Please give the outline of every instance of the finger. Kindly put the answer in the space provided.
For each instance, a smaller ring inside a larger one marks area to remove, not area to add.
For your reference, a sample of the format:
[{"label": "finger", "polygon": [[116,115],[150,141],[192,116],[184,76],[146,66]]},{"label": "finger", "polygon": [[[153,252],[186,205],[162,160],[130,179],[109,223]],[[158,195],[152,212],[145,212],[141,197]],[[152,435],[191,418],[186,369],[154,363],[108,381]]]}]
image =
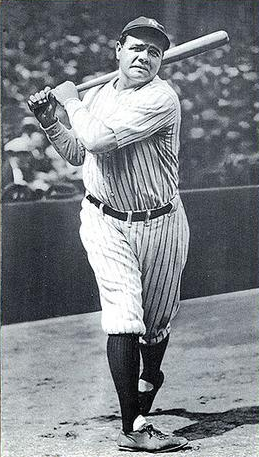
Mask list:
[{"label": "finger", "polygon": [[44,89],[45,97],[45,99],[46,97],[49,102],[51,98],[51,91],[52,89],[48,86],[47,85]]},{"label": "finger", "polygon": [[31,97],[28,101],[28,106],[31,111],[34,112],[35,108],[35,104],[34,103],[31,99]]},{"label": "finger", "polygon": [[28,101],[28,105],[31,110],[34,111],[41,107],[45,104],[47,104],[49,100],[48,100],[47,96],[44,91],[42,91],[35,93],[36,94],[30,96]]},{"label": "finger", "polygon": [[29,100],[31,103],[35,103],[37,101],[35,96],[33,95],[32,94],[29,98]]},{"label": "finger", "polygon": [[39,92],[36,92],[34,95],[34,96],[36,100],[36,102],[39,102],[41,100],[41,96]]},{"label": "finger", "polygon": [[39,96],[43,99],[46,98],[46,94],[44,90],[41,90],[39,94],[41,95]]},{"label": "finger", "polygon": [[30,110],[33,112],[37,111],[42,105],[38,104],[41,102],[36,101],[32,101],[30,98],[27,103]]},{"label": "finger", "polygon": [[38,103],[42,103],[43,101],[45,102],[47,101],[46,96],[46,92],[45,94],[44,90],[39,91],[41,92],[36,92],[34,95],[35,98]]},{"label": "finger", "polygon": [[40,105],[44,104],[48,102],[48,98],[44,90],[41,90],[39,94],[40,98],[38,101],[39,106]]}]

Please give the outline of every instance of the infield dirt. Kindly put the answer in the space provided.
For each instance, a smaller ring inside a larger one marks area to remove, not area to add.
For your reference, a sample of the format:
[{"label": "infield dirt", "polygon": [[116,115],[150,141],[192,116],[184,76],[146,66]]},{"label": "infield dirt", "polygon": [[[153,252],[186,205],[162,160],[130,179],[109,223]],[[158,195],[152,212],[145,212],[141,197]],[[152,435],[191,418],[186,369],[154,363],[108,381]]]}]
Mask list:
[{"label": "infield dirt", "polygon": [[[2,442],[1,457],[131,457],[132,453],[119,451],[116,446],[116,439],[120,429],[120,420],[118,403],[106,361],[106,338],[101,329],[99,312],[25,323],[2,326]],[[185,450],[163,455],[183,457],[259,457],[258,437],[259,433],[259,384],[256,374],[258,367],[258,314],[259,290],[252,290],[183,301],[181,310],[174,322],[174,327],[164,362],[165,383],[155,399],[152,411],[147,419],[160,429],[188,437],[189,443]],[[152,455],[137,451],[136,457]]]}]

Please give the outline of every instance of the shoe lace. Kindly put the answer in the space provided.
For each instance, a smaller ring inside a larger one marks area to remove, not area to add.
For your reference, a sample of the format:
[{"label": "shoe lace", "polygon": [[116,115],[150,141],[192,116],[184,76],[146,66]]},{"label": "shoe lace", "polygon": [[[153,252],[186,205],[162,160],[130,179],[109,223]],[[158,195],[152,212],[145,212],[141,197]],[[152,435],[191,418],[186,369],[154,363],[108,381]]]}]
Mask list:
[{"label": "shoe lace", "polygon": [[156,438],[160,439],[167,439],[169,435],[164,434],[164,433],[159,430],[155,428],[154,428],[152,424],[149,424],[145,427],[145,431],[147,431],[151,439],[152,436],[158,437]]}]

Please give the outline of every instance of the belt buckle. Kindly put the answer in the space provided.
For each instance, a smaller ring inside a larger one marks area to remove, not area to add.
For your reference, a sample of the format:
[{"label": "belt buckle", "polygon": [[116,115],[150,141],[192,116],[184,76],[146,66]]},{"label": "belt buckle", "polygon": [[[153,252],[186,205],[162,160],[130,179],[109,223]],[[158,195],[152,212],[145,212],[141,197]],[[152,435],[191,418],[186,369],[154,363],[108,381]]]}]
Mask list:
[{"label": "belt buckle", "polygon": [[172,214],[175,210],[175,206],[174,202],[169,202],[169,203],[171,206],[171,208],[167,214],[167,215],[169,218],[173,215]]},{"label": "belt buckle", "polygon": [[150,209],[146,211],[146,216],[144,221],[144,225],[147,226],[151,225],[150,224],[151,209],[150,211]]},{"label": "belt buckle", "polygon": [[178,203],[178,199],[179,195],[180,194],[176,193],[172,200],[169,203],[171,204],[171,208],[170,210],[167,214],[168,217],[171,217],[172,213],[176,211],[177,209]]},{"label": "belt buckle", "polygon": [[132,219],[133,211],[128,211],[127,214],[127,223],[128,227],[131,227],[132,225]]},{"label": "belt buckle", "polygon": [[104,217],[104,206],[106,206],[102,203],[101,203],[98,209],[102,217]]}]

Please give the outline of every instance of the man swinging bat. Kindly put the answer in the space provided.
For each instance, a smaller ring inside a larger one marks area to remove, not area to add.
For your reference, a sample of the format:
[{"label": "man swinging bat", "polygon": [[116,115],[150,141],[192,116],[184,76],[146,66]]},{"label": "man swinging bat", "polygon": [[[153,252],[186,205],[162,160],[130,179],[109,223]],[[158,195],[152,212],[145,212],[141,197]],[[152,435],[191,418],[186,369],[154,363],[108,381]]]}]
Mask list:
[{"label": "man swinging bat", "polygon": [[[71,82],[65,82],[53,89],[47,88],[31,96],[29,102],[30,106],[57,152],[72,165],[83,165],[83,178],[86,191],[82,204],[80,235],[98,284],[102,309],[102,326],[107,335],[107,353],[109,365],[121,408],[122,428],[117,441],[120,450],[163,452],[180,449],[187,444],[187,440],[172,433],[166,434],[153,427],[145,418],[164,379],[161,365],[168,343],[172,320],[179,309],[181,276],[187,259],[189,236],[188,222],[179,193],[178,166],[179,138],[181,116],[179,100],[174,90],[157,75],[165,52],[171,44],[163,26],[153,19],[139,17],[125,26],[116,45],[116,56],[119,63],[119,72],[111,81],[90,89],[80,102],[77,87]],[[68,115],[72,129],[66,129],[55,115],[56,102],[64,108]],[[140,356],[142,360],[143,369],[140,374]]]}]

